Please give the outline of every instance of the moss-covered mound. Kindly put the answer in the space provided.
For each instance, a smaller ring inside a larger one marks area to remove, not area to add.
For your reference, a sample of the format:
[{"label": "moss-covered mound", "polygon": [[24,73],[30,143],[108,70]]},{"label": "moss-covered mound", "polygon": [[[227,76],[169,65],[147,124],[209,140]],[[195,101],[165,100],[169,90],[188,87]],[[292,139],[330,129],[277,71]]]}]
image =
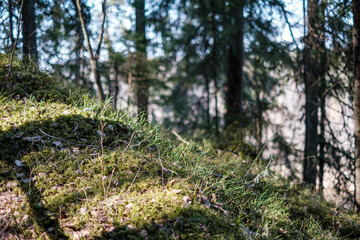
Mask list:
[{"label": "moss-covered mound", "polygon": [[9,239],[277,239],[322,239],[355,238],[360,236],[359,218],[346,214],[346,210],[339,210],[303,190],[285,187],[287,183],[280,184],[266,167],[258,167],[254,160],[229,152],[204,151],[202,147],[195,144],[170,139],[169,134],[159,126],[146,124],[139,118],[134,118],[121,111],[114,111],[108,103],[100,104],[86,95],[72,94],[49,75],[15,63],[13,76],[8,77],[8,58],[1,55],[0,69],[0,238]]}]

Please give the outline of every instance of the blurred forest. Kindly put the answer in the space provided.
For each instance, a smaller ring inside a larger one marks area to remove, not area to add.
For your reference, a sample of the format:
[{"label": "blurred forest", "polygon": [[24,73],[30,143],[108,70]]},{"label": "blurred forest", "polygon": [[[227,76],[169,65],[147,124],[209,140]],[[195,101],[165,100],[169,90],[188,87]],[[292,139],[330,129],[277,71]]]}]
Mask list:
[{"label": "blurred forest", "polygon": [[[75,83],[93,93],[100,102],[112,99],[113,108],[140,114],[150,122],[158,122],[181,136],[194,139],[205,146],[210,145],[217,149],[254,156],[259,155],[264,161],[273,160],[271,169],[296,183],[310,186],[330,201],[342,206],[360,211],[360,52],[358,35],[360,24],[360,1],[294,0],[150,0],[100,0],[5,0],[0,2],[0,51],[37,66],[42,70],[60,75],[64,81]],[[9,76],[13,73],[9,65]]]}]

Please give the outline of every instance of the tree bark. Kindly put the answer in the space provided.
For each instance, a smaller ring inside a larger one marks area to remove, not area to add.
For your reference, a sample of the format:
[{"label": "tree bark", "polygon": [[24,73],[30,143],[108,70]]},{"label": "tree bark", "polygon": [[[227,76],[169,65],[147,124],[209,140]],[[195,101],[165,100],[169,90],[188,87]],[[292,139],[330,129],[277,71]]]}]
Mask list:
[{"label": "tree bark", "polygon": [[94,55],[91,45],[90,40],[84,19],[82,12],[82,10],[80,0],[76,0],[76,4],[82,28],[83,35],[87,45],[87,49],[89,53],[90,57],[90,61],[92,73],[97,87],[97,95],[100,102],[102,102],[105,100],[105,96],[103,90],[103,88],[101,82],[100,75],[98,67],[98,59],[100,54],[101,46],[103,39],[104,27],[106,16],[106,0],[102,0],[102,19],[98,41],[98,45],[96,50],[96,54]]},{"label": "tree bark", "polygon": [[22,31],[23,37],[22,41],[23,43],[23,57],[25,61],[31,60],[32,61],[36,63],[38,59],[36,31],[35,7],[35,0],[24,0],[23,3],[22,15],[23,25]]},{"label": "tree bark", "polygon": [[13,34],[13,13],[12,0],[8,0],[8,5],[9,21],[9,32],[11,43],[11,48],[13,48],[15,41]]},{"label": "tree bark", "polygon": [[[207,70],[208,61],[206,57],[205,56],[206,61],[205,59],[204,66],[206,70],[204,71],[203,72],[205,83],[206,101],[206,123],[209,128],[210,128],[211,121],[210,112],[210,81]],[[208,50],[209,46],[209,42],[208,42],[206,37],[207,35],[206,26],[203,33],[203,38],[204,52],[206,52]]]},{"label": "tree bark", "polygon": [[215,110],[215,127],[216,135],[220,134],[219,133],[219,123],[218,104],[218,90],[217,71],[217,44],[216,33],[217,35],[216,26],[216,21],[215,16],[216,12],[215,1],[213,0],[211,2],[211,10],[212,14],[211,18],[212,34],[213,41],[211,57],[212,61],[212,73],[214,82]]},{"label": "tree bark", "polygon": [[315,188],[317,175],[317,166],[318,158],[317,156],[319,139],[318,130],[319,121],[318,116],[319,101],[318,96],[318,92],[320,61],[318,55],[318,48],[317,39],[319,35],[319,6],[317,0],[308,0],[308,34],[305,41],[305,66],[307,75],[305,77],[305,93],[306,97],[305,110],[305,139],[304,160],[303,181],[307,184]]},{"label": "tree bark", "polygon": [[244,20],[243,5],[237,5],[233,11],[233,17],[232,22],[229,26],[236,26],[237,28],[234,34],[230,37],[228,53],[228,76],[226,98],[226,107],[227,111],[225,125],[228,126],[234,121],[239,119],[243,112],[242,103],[242,90],[243,78],[244,46],[243,42],[244,34],[243,30],[244,24]]},{"label": "tree bark", "polygon": [[355,139],[355,198],[355,212],[360,213],[360,46],[359,42],[360,38],[359,33],[360,35],[360,0],[353,0],[352,4],[353,10],[354,23],[353,28],[353,50],[354,72],[354,107]]},{"label": "tree bark", "polygon": [[259,60],[255,58],[254,71],[254,75],[253,80],[255,85],[256,101],[256,146],[256,150],[260,155],[260,159],[262,154],[261,150],[262,146],[262,131],[263,115],[263,111],[262,103],[263,99],[261,99],[260,94],[261,94],[262,80],[258,75],[257,73],[257,69],[259,64]]},{"label": "tree bark", "polygon": [[136,87],[136,100],[138,108],[138,113],[143,115],[146,120],[148,119],[148,93],[149,89],[147,75],[147,61],[146,50],[147,46],[146,35],[145,1],[143,0],[135,0],[136,20],[136,71],[134,75],[135,79]]},{"label": "tree bark", "polygon": [[320,40],[319,44],[320,44],[319,48],[320,54],[320,87],[319,91],[320,109],[320,121],[319,126],[320,124],[319,148],[319,189],[322,194],[323,186],[324,171],[325,161],[325,146],[326,142],[325,135],[325,130],[326,108],[326,83],[327,61],[327,57],[325,41],[325,12],[327,4],[327,0],[322,0],[320,5],[321,9],[320,22],[321,22],[320,31]]},{"label": "tree bark", "polygon": [[114,101],[114,108],[116,111],[117,107],[118,99],[118,94],[120,89],[119,82],[119,73],[118,66],[116,62],[116,60],[113,67],[114,69],[115,75],[115,79],[114,96],[113,103]]},{"label": "tree bark", "polygon": [[[76,21],[75,25],[76,33],[76,42],[75,49],[74,49],[76,57],[75,62],[76,67],[75,72],[75,82],[79,84],[80,83],[82,82],[82,76],[81,72],[82,60],[81,52],[83,49],[83,43],[84,39],[83,38],[81,22],[78,11],[76,11]],[[77,6],[76,1],[77,0],[72,0],[74,6]],[[84,22],[86,22],[87,21],[85,19]],[[86,25],[88,23],[85,23],[85,24]],[[83,7],[82,10],[83,12]]]}]

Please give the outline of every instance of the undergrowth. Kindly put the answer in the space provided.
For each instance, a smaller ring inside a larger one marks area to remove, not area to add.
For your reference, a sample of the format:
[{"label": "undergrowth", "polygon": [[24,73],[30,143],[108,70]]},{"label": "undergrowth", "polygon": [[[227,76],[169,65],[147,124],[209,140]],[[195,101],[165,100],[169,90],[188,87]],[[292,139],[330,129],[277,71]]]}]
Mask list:
[{"label": "undergrowth", "polygon": [[7,77],[8,56],[0,55],[0,159],[0,194],[9,198],[0,199],[0,209],[7,208],[0,219],[3,224],[0,230],[9,238],[40,239],[278,239],[354,239],[360,236],[359,218],[341,209],[337,209],[304,189],[292,186],[286,181],[281,181],[265,166],[254,164],[254,158],[230,151],[217,152],[209,147],[205,149],[195,143],[178,141],[159,125],[147,124],[141,116],[133,117],[125,112],[113,110],[109,100],[102,104],[73,87],[71,92],[50,75],[16,62],[12,78]]}]

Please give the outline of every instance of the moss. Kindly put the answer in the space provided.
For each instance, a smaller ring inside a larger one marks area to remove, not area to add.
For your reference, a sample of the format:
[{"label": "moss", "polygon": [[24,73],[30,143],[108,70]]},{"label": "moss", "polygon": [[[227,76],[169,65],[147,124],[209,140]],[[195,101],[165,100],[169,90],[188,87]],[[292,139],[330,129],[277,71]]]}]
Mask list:
[{"label": "moss", "polygon": [[[26,202],[11,207],[21,215],[29,215],[29,220],[19,226],[19,231],[29,238],[73,238],[78,235],[84,239],[108,239],[112,238],[129,239],[240,239],[314,239],[319,238],[328,239],[359,236],[359,218],[341,209],[334,224],[334,207],[318,197],[312,201],[305,189],[285,189],[290,183],[276,181],[270,172],[258,162],[253,163],[254,154],[223,152],[220,157],[211,145],[184,144],[168,137],[169,133],[158,125],[146,124],[139,118],[132,118],[127,113],[112,110],[109,102],[101,105],[87,95],[71,95],[66,88],[58,88],[57,82],[48,75],[15,62],[14,73],[10,86],[5,78],[7,58],[1,54],[0,59],[0,159],[0,192],[16,193],[25,197]],[[23,166],[16,166],[15,160],[21,161]],[[16,182],[16,186],[10,186],[9,182]]]}]

